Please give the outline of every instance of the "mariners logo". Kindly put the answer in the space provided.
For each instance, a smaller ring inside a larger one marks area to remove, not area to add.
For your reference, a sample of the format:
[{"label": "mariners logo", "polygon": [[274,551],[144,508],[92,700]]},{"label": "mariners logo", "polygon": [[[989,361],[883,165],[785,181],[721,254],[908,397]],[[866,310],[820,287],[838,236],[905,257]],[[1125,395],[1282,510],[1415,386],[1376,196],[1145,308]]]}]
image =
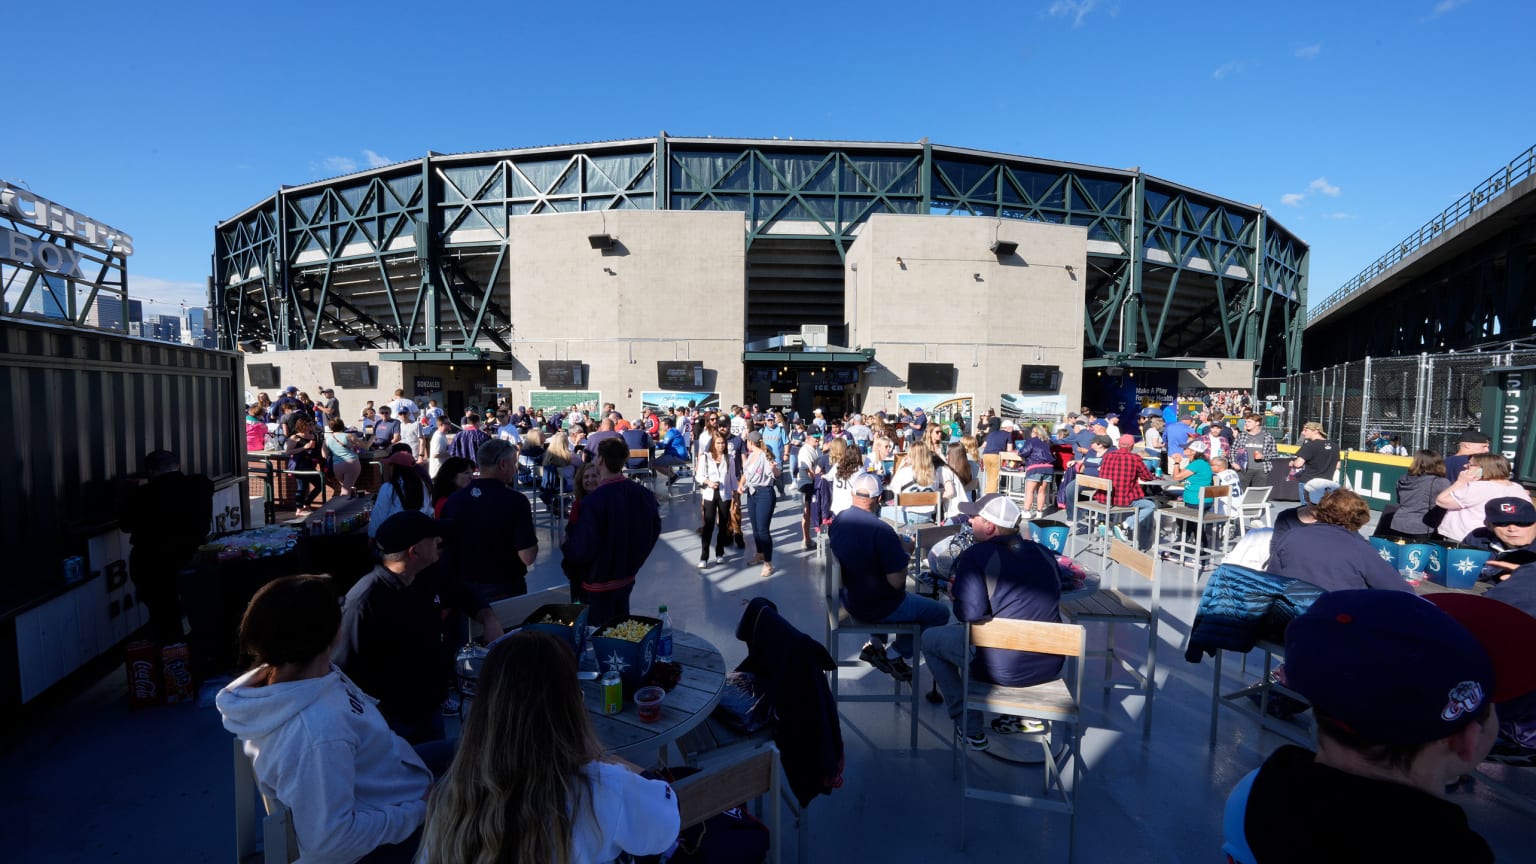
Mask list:
[{"label": "mariners logo", "polygon": [[1470,713],[1476,711],[1483,702],[1483,692],[1479,683],[1474,681],[1464,681],[1455,686],[1449,693],[1449,700],[1442,711],[1441,718],[1446,721],[1454,721],[1464,713]]},{"label": "mariners logo", "polygon": [[1424,553],[1422,549],[1413,549],[1408,551],[1408,568],[1415,570],[1423,570],[1423,557]]}]

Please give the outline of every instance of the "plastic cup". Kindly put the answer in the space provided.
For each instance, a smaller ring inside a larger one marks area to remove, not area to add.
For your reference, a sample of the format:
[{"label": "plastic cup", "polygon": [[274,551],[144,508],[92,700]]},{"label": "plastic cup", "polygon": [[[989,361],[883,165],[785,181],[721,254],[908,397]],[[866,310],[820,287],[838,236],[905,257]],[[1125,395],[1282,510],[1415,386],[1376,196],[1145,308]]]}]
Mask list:
[{"label": "plastic cup", "polygon": [[634,699],[639,717],[644,723],[656,722],[660,718],[663,700],[665,695],[663,688],[656,686],[648,686],[640,689],[635,693]]}]

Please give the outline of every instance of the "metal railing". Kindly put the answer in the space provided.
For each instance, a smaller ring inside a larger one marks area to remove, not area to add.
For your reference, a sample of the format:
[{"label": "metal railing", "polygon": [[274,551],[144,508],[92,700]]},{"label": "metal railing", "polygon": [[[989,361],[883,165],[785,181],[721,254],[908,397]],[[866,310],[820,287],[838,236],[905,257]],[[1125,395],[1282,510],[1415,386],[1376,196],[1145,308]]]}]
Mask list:
[{"label": "metal railing", "polygon": [[1309,324],[1320,315],[1398,264],[1463,220],[1501,196],[1536,172],[1536,144],[1501,168],[1399,243],[1307,312]]}]

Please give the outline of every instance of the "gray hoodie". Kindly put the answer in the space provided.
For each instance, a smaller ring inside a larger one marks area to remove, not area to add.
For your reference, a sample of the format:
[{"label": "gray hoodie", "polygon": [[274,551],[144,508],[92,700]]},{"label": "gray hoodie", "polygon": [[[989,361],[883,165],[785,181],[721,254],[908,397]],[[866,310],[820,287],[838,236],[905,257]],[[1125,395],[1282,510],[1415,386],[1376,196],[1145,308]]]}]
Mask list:
[{"label": "gray hoodie", "polygon": [[246,673],[219,692],[216,702],[226,728],[244,742],[262,795],[290,808],[303,864],[351,864],[378,846],[403,841],[423,824],[432,775],[410,745],[389,729],[373,700],[333,666],[330,673],[319,678],[261,686],[253,685],[266,667]]},{"label": "gray hoodie", "polygon": [[1391,525],[1392,530],[1406,535],[1434,534],[1436,529],[1427,525],[1423,521],[1437,496],[1451,484],[1445,477],[1426,475],[1406,475],[1397,481],[1395,493],[1399,507],[1392,516]]}]

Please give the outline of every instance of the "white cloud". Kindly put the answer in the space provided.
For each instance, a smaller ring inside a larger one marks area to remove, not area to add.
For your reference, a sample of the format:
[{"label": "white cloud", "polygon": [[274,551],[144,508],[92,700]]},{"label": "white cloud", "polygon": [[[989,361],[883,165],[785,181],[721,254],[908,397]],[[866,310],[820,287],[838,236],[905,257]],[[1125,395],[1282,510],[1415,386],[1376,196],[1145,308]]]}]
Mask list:
[{"label": "white cloud", "polygon": [[170,314],[184,304],[190,308],[200,308],[207,305],[207,287],[205,282],[188,282],[168,280],[130,273],[127,280],[127,295],[130,300],[138,300],[144,302],[146,313],[161,314]]},{"label": "white cloud", "polygon": [[1246,63],[1239,61],[1231,61],[1215,69],[1212,73],[1212,77],[1217,80],[1222,80],[1231,75],[1242,72],[1246,67]]},{"label": "white cloud", "polygon": [[1315,59],[1320,53],[1322,49],[1321,42],[1297,48],[1295,52],[1296,57],[1307,60]]},{"label": "white cloud", "polygon": [[[1304,192],[1296,193],[1286,193],[1281,196],[1281,203],[1287,206],[1298,207],[1309,197],[1317,195],[1333,198],[1341,197],[1342,191],[1340,187],[1329,182],[1326,177],[1318,177],[1309,183]],[[1322,218],[1348,218],[1349,214],[1336,213],[1334,214],[1324,214]]]},{"label": "white cloud", "polygon": [[1471,1],[1469,0],[1440,0],[1432,9],[1431,14],[1422,20],[1426,21],[1432,20],[1448,13]]},{"label": "white cloud", "polygon": [[390,164],[397,160],[384,156],[370,149],[364,149],[362,152],[368,167],[375,168]]},{"label": "white cloud", "polygon": [[357,164],[355,160],[342,156],[330,156],[318,163],[318,169],[329,174],[340,174],[351,173],[357,169]]},{"label": "white cloud", "polygon": [[[1085,18],[1100,5],[1100,0],[1055,0],[1048,9],[1048,14],[1053,17],[1071,18],[1074,28],[1081,26]],[[1111,16],[1118,12],[1118,7],[1111,7],[1110,12]]]},{"label": "white cloud", "polygon": [[1325,177],[1318,177],[1311,182],[1308,186],[1308,192],[1316,192],[1329,197],[1339,197],[1341,190],[1338,186],[1329,183]]}]

